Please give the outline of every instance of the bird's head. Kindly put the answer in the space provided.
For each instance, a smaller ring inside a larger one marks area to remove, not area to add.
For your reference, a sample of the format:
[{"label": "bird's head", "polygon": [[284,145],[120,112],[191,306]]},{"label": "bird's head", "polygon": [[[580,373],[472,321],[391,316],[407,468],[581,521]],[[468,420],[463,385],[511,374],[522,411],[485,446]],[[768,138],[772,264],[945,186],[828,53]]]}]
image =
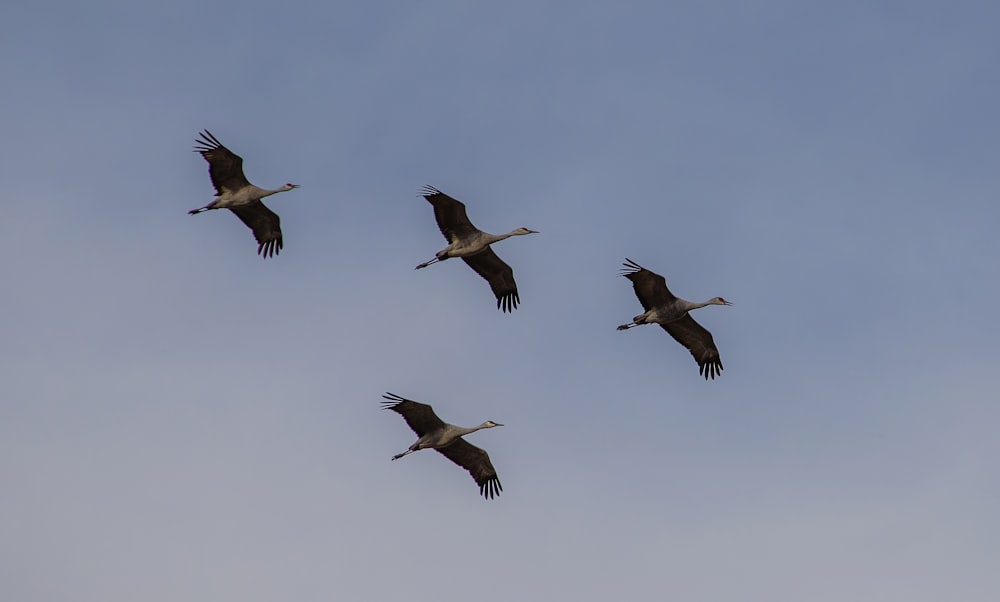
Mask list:
[{"label": "bird's head", "polygon": [[716,297],[712,299],[712,304],[721,305],[731,306],[732,304],[733,303],[727,301],[721,297]]},{"label": "bird's head", "polygon": [[513,234],[518,235],[525,235],[534,233],[538,233],[539,232],[523,227],[522,227],[515,230],[514,230]]},{"label": "bird's head", "polygon": [[494,422],[495,421],[489,420],[484,423],[484,428],[491,428],[495,427],[504,426],[503,424]]},{"label": "bird's head", "polygon": [[298,185],[290,183],[286,183],[283,187],[285,191],[295,189],[300,187],[300,185]]}]

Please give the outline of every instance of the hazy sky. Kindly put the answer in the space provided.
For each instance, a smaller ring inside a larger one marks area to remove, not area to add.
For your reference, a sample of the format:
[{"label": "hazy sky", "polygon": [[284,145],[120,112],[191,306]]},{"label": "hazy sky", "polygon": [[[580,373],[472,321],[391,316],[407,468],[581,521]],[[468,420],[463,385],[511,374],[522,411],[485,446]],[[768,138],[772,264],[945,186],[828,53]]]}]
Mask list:
[{"label": "hazy sky", "polygon": [[[573,600],[985,602],[1000,598],[1000,458],[998,365],[1000,92],[1000,10],[994,2],[340,2],[15,2],[0,7],[0,247],[0,598],[33,602]],[[475,225],[495,233],[526,226],[542,233],[499,243],[496,250],[515,269],[522,305],[511,316],[498,312],[488,286],[459,260],[413,271],[445,245],[419,189],[428,183],[466,202]],[[286,247],[276,259],[260,260],[251,233],[229,212],[186,215],[213,198],[205,161],[190,149],[203,127],[244,158],[247,175],[257,186],[303,185],[266,201],[281,217]],[[627,280],[616,276],[625,256],[666,276],[675,294],[697,301],[721,294],[735,306],[700,309],[696,319],[714,333],[726,371],[705,383],[690,355],[658,327],[614,330],[642,310]],[[389,462],[416,439],[398,415],[378,410],[385,390],[432,404],[446,421],[469,426],[490,418],[506,425],[468,438],[490,452],[505,491],[485,502],[468,475],[431,450]]]}]

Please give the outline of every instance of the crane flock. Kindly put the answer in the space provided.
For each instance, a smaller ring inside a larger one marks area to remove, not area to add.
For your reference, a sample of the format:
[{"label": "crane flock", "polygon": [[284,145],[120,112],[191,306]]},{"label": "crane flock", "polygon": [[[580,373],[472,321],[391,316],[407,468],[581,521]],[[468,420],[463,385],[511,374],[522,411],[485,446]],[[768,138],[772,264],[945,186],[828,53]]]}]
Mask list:
[{"label": "crane flock", "polygon": [[[520,300],[512,268],[497,256],[492,248],[493,244],[511,237],[539,233],[524,226],[498,236],[479,230],[469,221],[465,204],[431,186],[426,186],[419,193],[432,205],[436,222],[448,245],[429,260],[416,266],[418,270],[457,256],[489,283],[499,310],[508,314],[518,307]],[[215,209],[229,209],[251,229],[258,244],[258,255],[264,258],[276,256],[283,247],[279,216],[262,203],[263,198],[300,187],[290,182],[276,189],[260,188],[250,183],[242,171],[243,159],[227,148],[207,130],[202,130],[194,148],[209,163],[209,175],[216,192],[213,202],[187,212],[192,215]],[[720,296],[698,303],[675,297],[668,288],[664,277],[626,258],[621,274],[632,282],[634,291],[644,311],[616,329],[623,331],[645,324],[658,324],[691,353],[705,379],[715,379],[723,370],[720,354],[711,333],[689,316],[691,311],[712,305],[733,305]],[[477,431],[504,425],[489,420],[474,427],[460,427],[443,422],[429,405],[386,392],[382,408],[398,413],[419,438],[407,450],[391,457],[396,460],[423,449],[434,449],[465,470],[472,476],[484,498],[491,499],[503,491],[497,474],[486,451],[465,441],[464,436]]]}]

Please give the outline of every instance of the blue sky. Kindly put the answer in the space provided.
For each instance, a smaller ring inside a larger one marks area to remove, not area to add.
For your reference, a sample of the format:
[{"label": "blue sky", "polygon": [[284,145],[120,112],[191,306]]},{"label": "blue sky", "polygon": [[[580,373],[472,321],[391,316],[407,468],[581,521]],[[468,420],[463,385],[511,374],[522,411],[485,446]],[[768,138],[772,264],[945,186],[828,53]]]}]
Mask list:
[{"label": "blue sky", "polygon": [[[998,7],[988,2],[346,3],[181,2],[153,6],[122,2],[5,4],[0,10],[2,323],[0,342],[0,587],[5,599],[45,601],[554,599],[995,601],[1000,499],[996,322],[1000,80],[996,78]],[[526,225],[542,234],[499,243],[496,250],[515,270],[522,303],[513,315],[500,314],[486,284],[459,261],[413,271],[445,245],[418,190],[428,183],[464,201],[476,226],[497,233]],[[278,258],[260,260],[250,233],[228,212],[186,215],[212,198],[205,162],[189,149],[203,127],[244,158],[249,180],[267,188],[294,181],[303,188],[267,200],[281,218],[286,246]],[[706,384],[688,353],[658,328],[614,329],[642,310],[618,267],[626,256],[666,276],[675,294],[697,301],[721,294],[735,304],[697,312],[720,348],[726,371]],[[499,499],[483,501],[469,476],[432,451],[389,462],[415,438],[398,416],[377,409],[384,390],[431,403],[446,421],[469,426],[491,418],[507,425],[469,438],[489,451],[505,488]]]}]

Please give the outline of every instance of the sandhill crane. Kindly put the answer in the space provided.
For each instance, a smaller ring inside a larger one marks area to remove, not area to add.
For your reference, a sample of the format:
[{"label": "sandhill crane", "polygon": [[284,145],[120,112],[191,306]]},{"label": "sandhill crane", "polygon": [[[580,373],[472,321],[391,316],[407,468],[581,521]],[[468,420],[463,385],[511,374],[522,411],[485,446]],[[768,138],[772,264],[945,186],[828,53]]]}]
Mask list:
[{"label": "sandhill crane", "polygon": [[258,254],[265,258],[279,253],[283,243],[279,217],[260,201],[264,197],[298,188],[298,185],[288,183],[277,189],[263,189],[251,184],[244,175],[242,168],[242,158],[231,151],[219,142],[207,129],[200,133],[202,140],[196,140],[195,152],[199,152],[208,161],[210,177],[217,192],[215,199],[206,206],[187,212],[193,215],[209,210],[227,208],[237,215],[252,231],[258,243]]},{"label": "sandhill crane", "polygon": [[440,230],[449,243],[447,247],[436,253],[436,257],[419,265],[414,269],[420,269],[452,257],[460,257],[481,276],[488,281],[497,300],[497,308],[509,313],[518,306],[519,298],[511,267],[501,260],[490,247],[491,244],[513,236],[532,234],[538,232],[522,227],[505,234],[495,235],[481,231],[472,224],[466,213],[466,205],[430,186],[426,186],[421,192],[422,196],[433,205],[435,217]]},{"label": "sandhill crane", "polygon": [[691,302],[674,296],[667,287],[665,278],[640,266],[627,257],[621,274],[632,281],[634,290],[645,312],[633,318],[632,322],[618,326],[617,330],[625,330],[639,325],[654,323],[658,324],[676,340],[690,351],[699,366],[699,372],[707,380],[720,374],[723,368],[718,350],[715,345],[711,333],[700,325],[689,315],[689,311],[711,305],[733,305],[721,297],[716,297],[700,303]]},{"label": "sandhill crane", "polygon": [[394,461],[421,449],[432,448],[469,472],[479,487],[484,498],[491,499],[502,491],[502,486],[486,452],[462,439],[462,436],[483,429],[497,427],[503,425],[490,420],[471,428],[460,427],[443,422],[434,412],[430,405],[406,399],[391,393],[387,393],[382,397],[388,401],[382,402],[383,408],[391,410],[401,415],[409,426],[420,438],[405,451],[392,457]]}]

